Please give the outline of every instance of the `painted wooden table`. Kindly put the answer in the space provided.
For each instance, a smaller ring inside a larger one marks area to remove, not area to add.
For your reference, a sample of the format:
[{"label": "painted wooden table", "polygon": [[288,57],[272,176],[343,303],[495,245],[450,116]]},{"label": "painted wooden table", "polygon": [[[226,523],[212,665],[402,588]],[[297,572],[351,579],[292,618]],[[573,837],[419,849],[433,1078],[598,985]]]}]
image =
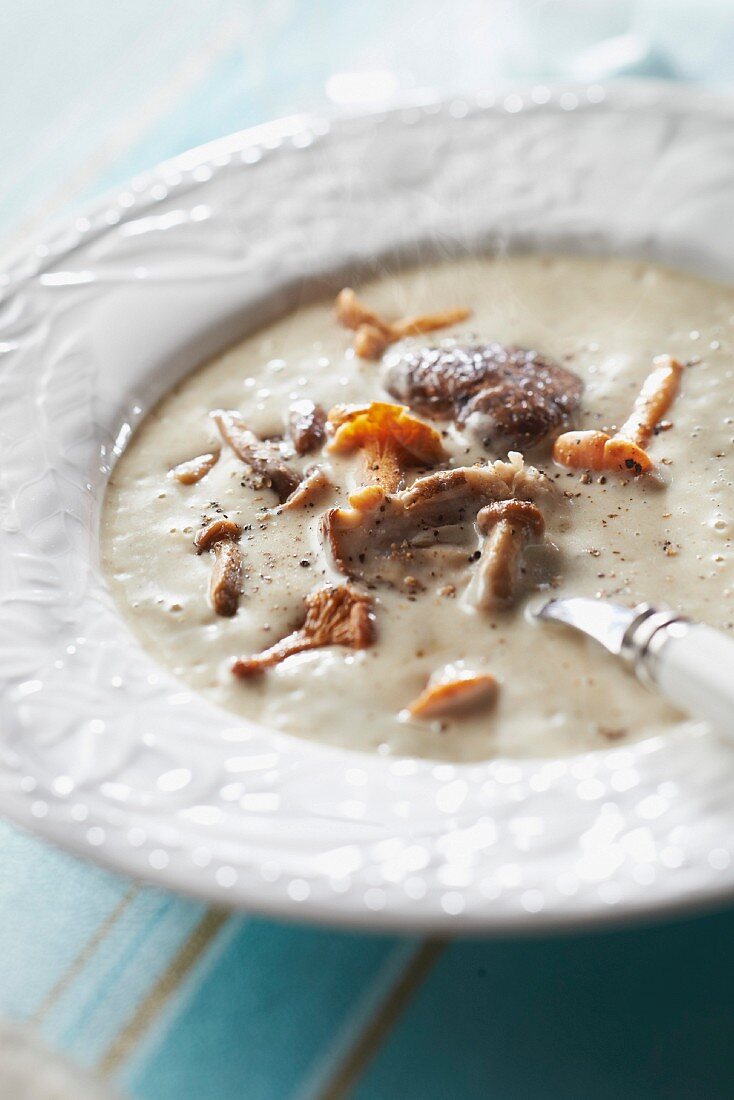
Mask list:
[{"label": "painted wooden table", "polygon": [[[0,1097],[122,1094],[141,1100],[281,1100],[294,1098],[555,1100],[728,1098],[734,1095],[734,912],[654,928],[549,940],[451,943],[347,934],[285,925],[227,913],[119,878],[61,853],[6,825],[0,825],[0,1019],[20,1024],[36,1050],[31,1092],[8,1084],[11,1046],[0,1039]],[[130,0],[114,5],[96,0],[4,0],[0,17],[0,239],[10,249],[47,221],[78,210],[88,199],[169,155],[242,127],[297,110],[378,102],[401,89],[436,87],[449,92],[505,80],[596,79],[627,73],[734,84],[734,13],[726,2],[494,2],[274,0],[268,4],[227,0]],[[55,1064],[51,1049],[92,1074],[85,1084],[52,1094],[47,1078]]]}]

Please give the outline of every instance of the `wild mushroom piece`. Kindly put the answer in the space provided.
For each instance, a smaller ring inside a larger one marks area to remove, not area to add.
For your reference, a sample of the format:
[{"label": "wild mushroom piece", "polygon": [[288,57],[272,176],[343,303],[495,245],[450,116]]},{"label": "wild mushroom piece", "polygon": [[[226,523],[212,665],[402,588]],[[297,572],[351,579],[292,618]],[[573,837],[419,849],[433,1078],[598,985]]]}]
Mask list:
[{"label": "wild mushroom piece", "polygon": [[616,434],[618,437],[636,442],[641,447],[646,447],[652,437],[656,426],[670,407],[678,392],[684,368],[680,362],[669,355],[662,355],[654,358],[653,363],[654,369],[647,377],[637,397],[631,414]]},{"label": "wild mushroom piece", "polygon": [[356,331],[353,347],[359,358],[378,359],[389,345],[403,338],[433,331],[457,324],[467,319],[472,312],[465,308],[455,308],[431,314],[420,315],[389,322],[363,304],[352,289],[347,287],[342,290],[337,297],[335,305],[337,318],[342,325]]},{"label": "wild mushroom piece", "polygon": [[651,471],[655,466],[646,449],[656,426],[670,407],[679,389],[684,366],[670,356],[664,355],[654,358],[654,368],[645,381],[628,419],[613,436],[598,430],[579,431],[564,433],[556,439],[553,451],[554,460],[561,465],[574,469],[606,470],[638,476]]},{"label": "wild mushroom piece", "polygon": [[468,319],[471,315],[471,310],[463,307],[458,307],[434,313],[405,318],[394,323],[392,328],[398,339],[402,339],[406,337],[428,333],[458,324]]},{"label": "wild mushroom piece", "polygon": [[326,433],[326,414],[323,408],[307,398],[293,402],[289,407],[288,420],[288,429],[290,438],[296,451],[300,455],[307,454],[321,447],[325,441]]},{"label": "wild mushroom piece", "polygon": [[350,585],[346,584],[337,587],[325,586],[305,597],[305,618],[301,627],[262,652],[251,657],[237,659],[232,666],[232,673],[241,679],[248,679],[259,675],[272,666],[299,652],[334,645],[342,646],[359,650],[370,646],[374,640],[374,620],[371,598]]},{"label": "wild mushroom piece", "polygon": [[248,428],[238,412],[230,410],[216,410],[211,415],[224,440],[228,443],[238,457],[249,466],[259,483],[257,487],[270,486],[276,494],[282,504],[297,487],[301,480],[299,474],[285,462],[280,445],[273,440],[261,440]]},{"label": "wild mushroom piece", "polygon": [[204,523],[194,538],[194,546],[198,554],[212,549],[216,543],[226,539],[236,542],[241,538],[242,528],[237,522],[225,517],[218,517]]},{"label": "wild mushroom piece", "polygon": [[448,457],[437,431],[412,415],[404,406],[381,402],[374,402],[366,407],[357,405],[351,413],[348,407],[340,406],[329,417],[330,424],[338,426],[328,448],[331,452],[344,454],[356,450],[362,451],[367,482],[378,485],[389,493],[397,489],[403,477],[403,469],[408,466],[432,466]]},{"label": "wild mushroom piece", "polygon": [[450,714],[458,714],[482,705],[487,706],[493,705],[497,698],[499,686],[495,677],[489,673],[457,668],[453,665],[448,665],[431,676],[425,689],[407,708],[410,717],[420,719],[430,719],[444,717]]},{"label": "wild mushroom piece", "polygon": [[513,499],[491,503],[477,514],[477,527],[486,537],[482,553],[471,589],[470,601],[482,610],[510,604],[517,597],[518,581],[523,552],[532,538],[539,539],[544,535],[545,525],[542,514],[533,502]]},{"label": "wild mushroom piece", "polygon": [[279,514],[285,511],[290,511],[312,505],[329,490],[333,487],[328,475],[324,469],[317,465],[308,470],[299,484],[283,503],[270,511],[275,514]]},{"label": "wild mushroom piece", "polygon": [[221,451],[217,450],[212,452],[203,454],[178,464],[169,471],[169,476],[183,484],[190,485],[198,482],[212,469],[219,459]]},{"label": "wild mushroom piece", "polygon": [[484,505],[514,497],[537,499],[552,491],[549,481],[533,467],[525,467],[520,455],[513,453],[513,460],[482,466],[440,470],[417,479],[409,488],[389,496],[376,486],[357,491],[350,498],[351,508],[331,508],[321,519],[321,537],[328,557],[336,569],[348,576],[398,585],[406,573],[411,574],[436,551],[439,558],[436,568],[449,563],[445,552],[453,547],[464,547],[458,558],[462,570],[466,569],[467,552],[476,546],[474,522],[478,512]]},{"label": "wild mushroom piece", "polygon": [[212,550],[214,561],[210,584],[210,599],[214,610],[219,616],[230,617],[235,616],[241,594],[241,583],[243,559],[240,549],[235,542],[229,539],[222,539],[213,545]]},{"label": "wild mushroom piece", "polygon": [[396,338],[383,329],[371,324],[362,324],[356,331],[353,343],[353,350],[360,359],[375,360],[379,359],[386,349]]},{"label": "wild mushroom piece", "polygon": [[430,347],[395,352],[386,358],[383,383],[390,394],[427,418],[454,420],[458,427],[467,429],[489,449],[518,448],[523,450],[536,445],[567,423],[581,399],[584,385],[578,376],[537,351],[490,342],[485,344]]},{"label": "wild mushroom piece", "polygon": [[337,320],[345,327],[353,330],[357,330],[364,325],[370,325],[376,329],[381,330],[390,338],[392,337],[392,326],[386,322],[376,313],[363,304],[351,287],[345,287],[340,291],[335,301],[335,309]]},{"label": "wild mushroom piece", "polygon": [[204,523],[194,538],[194,546],[198,554],[208,551],[213,552],[214,560],[210,582],[210,600],[215,613],[229,618],[236,613],[242,589],[241,582],[243,560],[241,552],[237,544],[242,534],[242,527],[230,518],[218,517]]}]

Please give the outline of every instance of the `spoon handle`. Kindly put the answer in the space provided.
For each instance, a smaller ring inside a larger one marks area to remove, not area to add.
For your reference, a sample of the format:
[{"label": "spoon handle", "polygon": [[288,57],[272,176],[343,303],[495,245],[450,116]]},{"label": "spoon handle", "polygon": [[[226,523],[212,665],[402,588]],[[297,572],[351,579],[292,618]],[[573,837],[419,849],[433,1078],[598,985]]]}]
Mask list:
[{"label": "spoon handle", "polygon": [[638,675],[653,681],[664,696],[681,709],[695,717],[706,719],[722,733],[734,738],[734,639],[710,627],[676,618],[660,626],[649,639],[637,667]]}]

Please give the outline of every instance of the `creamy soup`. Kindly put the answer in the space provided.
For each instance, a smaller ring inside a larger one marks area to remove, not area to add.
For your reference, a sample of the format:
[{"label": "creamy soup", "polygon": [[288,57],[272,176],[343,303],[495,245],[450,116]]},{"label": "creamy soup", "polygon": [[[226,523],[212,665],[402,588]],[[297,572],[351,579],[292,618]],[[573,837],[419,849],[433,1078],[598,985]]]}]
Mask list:
[{"label": "creamy soup", "polygon": [[[671,730],[683,718],[600,649],[559,626],[535,624],[525,612],[526,594],[536,586],[558,593],[607,596],[629,605],[645,600],[669,604],[720,629],[734,629],[732,549],[734,514],[731,449],[734,438],[733,290],[640,262],[520,256],[509,259],[472,258],[409,270],[358,288],[361,298],[387,318],[465,305],[472,315],[445,331],[411,337],[387,352],[395,357],[405,348],[493,341],[537,350],[582,378],[585,389],[573,420],[578,427],[612,428],[626,419],[656,355],[674,355],[685,367],[679,393],[648,448],[657,474],[638,477],[564,469],[551,460],[552,437],[525,451],[525,461],[545,472],[552,491],[539,503],[546,523],[542,544],[528,548],[522,591],[513,606],[482,609],[468,598],[481,540],[470,522],[442,565],[404,565],[402,576],[366,578],[374,616],[374,643],[360,649],[332,645],[299,653],[244,681],[231,673],[233,659],[259,653],[302,623],[305,597],[323,585],[344,583],[324,547],[321,516],[346,500],[365,475],[358,453],[287,455],[288,467],[300,473],[317,463],[331,482],[308,506],[277,511],[278,498],[220,438],[211,410],[235,410],[260,439],[284,436],[286,410],[296,400],[311,400],[327,410],[338,404],[396,400],[383,389],[384,367],[354,354],[351,333],[336,323],[331,300],[305,307],[251,336],[180,383],[145,419],[112,474],[102,522],[102,556],[112,592],[143,645],[186,684],[235,713],[290,733],[355,749],[462,761],[498,756],[547,756],[600,748]],[[193,540],[203,523],[224,515],[241,526],[241,594],[235,615],[216,615],[209,596],[214,554],[194,552]],[[497,690],[460,711],[420,719],[406,711],[444,665],[496,677]],[[448,419],[438,423],[447,469],[507,458],[507,451],[488,451],[478,435]],[[221,448],[220,458],[199,481],[185,485],[168,474],[175,465]],[[420,464],[404,471],[406,485],[427,472]]]}]

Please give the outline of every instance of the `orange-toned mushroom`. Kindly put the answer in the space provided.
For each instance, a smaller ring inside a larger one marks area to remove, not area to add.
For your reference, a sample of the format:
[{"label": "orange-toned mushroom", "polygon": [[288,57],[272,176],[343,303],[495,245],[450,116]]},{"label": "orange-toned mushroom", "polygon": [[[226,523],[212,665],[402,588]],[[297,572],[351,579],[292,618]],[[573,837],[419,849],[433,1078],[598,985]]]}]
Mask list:
[{"label": "orange-toned mushroom", "polygon": [[467,319],[472,314],[470,309],[463,307],[456,307],[430,314],[420,315],[399,320],[392,325],[392,330],[398,340],[410,336],[433,332],[459,323]]},{"label": "orange-toned mushroom", "polygon": [[655,357],[653,370],[647,378],[636,400],[632,413],[614,436],[597,430],[573,431],[562,434],[556,440],[553,451],[554,460],[564,466],[574,469],[609,470],[638,476],[653,469],[654,463],[647,453],[646,448],[657,424],[668,410],[678,391],[683,370],[682,364],[669,355]]},{"label": "orange-toned mushroom", "polygon": [[305,597],[305,618],[301,627],[262,652],[251,657],[237,659],[232,666],[232,673],[242,679],[253,678],[292,655],[310,649],[333,645],[337,645],[355,649],[367,648],[374,640],[374,621],[371,598],[348,583],[337,587],[325,586]]},{"label": "orange-toned mushroom", "polygon": [[488,706],[495,702],[498,694],[499,686],[495,677],[487,672],[479,672],[448,665],[430,678],[427,686],[408,708],[409,715],[413,718],[432,719],[467,710],[480,705]]},{"label": "orange-toned mushroom", "polygon": [[355,330],[354,349],[359,357],[369,359],[378,359],[389,345],[405,337],[435,331],[462,322],[470,316],[471,311],[465,308],[455,308],[431,314],[420,315],[389,322],[363,304],[352,289],[347,287],[342,290],[337,297],[335,305],[337,320],[346,327]]},{"label": "orange-toned mushroom", "polygon": [[328,448],[331,452],[344,454],[357,450],[362,452],[368,482],[379,485],[385,492],[394,492],[398,487],[403,475],[403,469],[408,466],[432,466],[448,458],[439,433],[423,421],[413,416],[405,406],[381,402],[374,402],[367,406],[339,406],[329,414],[329,424],[337,427]]},{"label": "orange-toned mushroom", "polygon": [[387,336],[391,336],[391,326],[361,302],[352,288],[344,287],[335,300],[335,310],[338,321],[344,326],[353,330],[357,330],[364,325],[369,325],[384,332]]}]

